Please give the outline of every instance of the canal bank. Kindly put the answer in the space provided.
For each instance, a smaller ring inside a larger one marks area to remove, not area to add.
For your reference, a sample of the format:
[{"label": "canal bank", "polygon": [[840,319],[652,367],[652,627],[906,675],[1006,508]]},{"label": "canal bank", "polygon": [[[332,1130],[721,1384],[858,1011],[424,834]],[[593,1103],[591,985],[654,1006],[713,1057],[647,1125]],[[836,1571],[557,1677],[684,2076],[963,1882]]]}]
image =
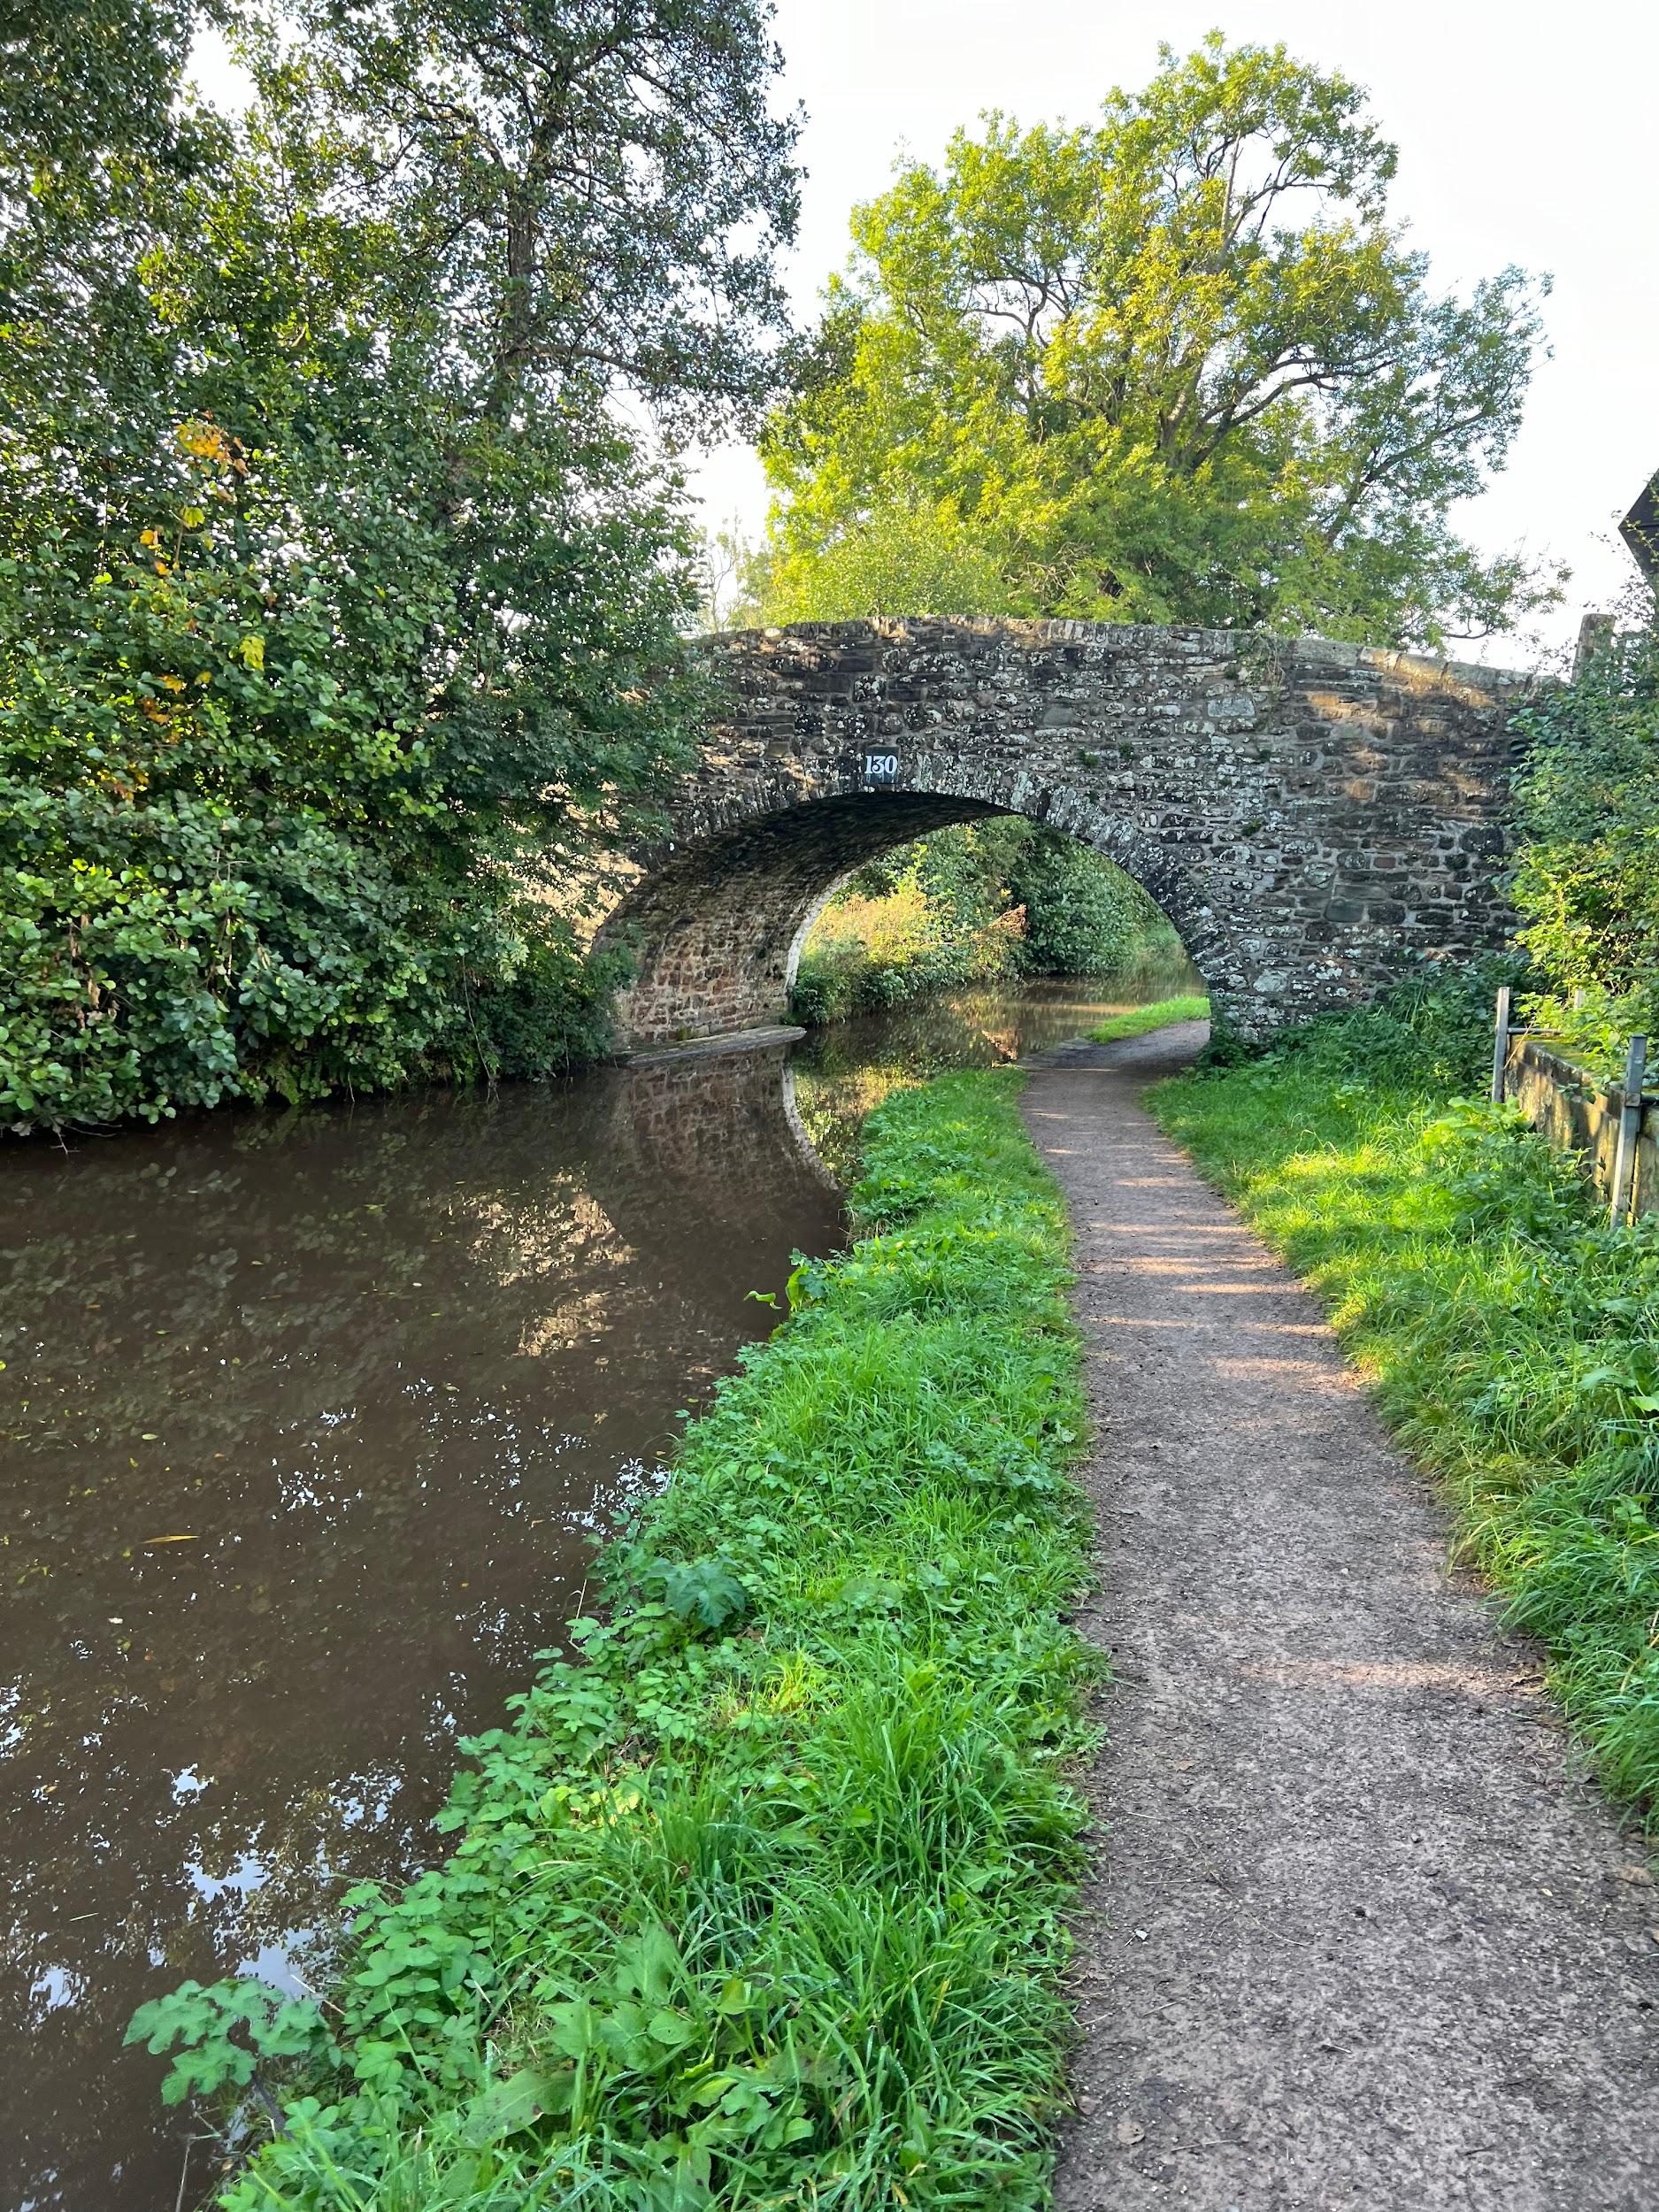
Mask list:
[{"label": "canal bank", "polygon": [[1047,2198],[1051,2123],[1064,2093],[1063,1916],[1080,1865],[1081,1806],[1068,1785],[1092,1662],[1065,1614],[1081,1594],[1088,1525],[1069,1469],[1083,1445],[1077,1340],[1064,1302],[1071,1241],[1059,1194],[1020,1128],[1015,1072],[964,1072],[892,1097],[869,1123],[850,1251],[795,1270],[784,1325],[747,1354],[681,1440],[671,1483],[633,1519],[601,1563],[602,1616],[573,1625],[574,1657],[543,1669],[511,1729],[475,1740],[445,1816],[454,1854],[399,1895],[353,1894],[357,1922],[322,2009],[305,2004],[266,2022],[234,1992],[185,1993],[151,2008],[142,2024],[157,2046],[184,2043],[182,2078],[199,2088],[248,2078],[229,2026],[299,2076],[277,2126],[225,2202],[328,2211],[370,2201],[492,2208],[742,2201],[1041,2205]]},{"label": "canal bank", "polygon": [[748,1293],[781,1294],[795,1249],[826,1255],[845,1238],[836,1178],[851,1172],[859,1118],[894,1089],[953,1064],[992,1065],[1087,1028],[1137,994],[1091,980],[965,995],[819,1032],[793,1051],[467,1094],[437,1092],[278,1116],[236,1110],[58,1146],[12,1146],[0,1186],[0,1308],[7,1602],[0,1611],[0,1786],[7,1844],[0,1865],[9,1942],[0,1980],[0,2205],[7,2212],[148,2212],[173,2201],[192,2119],[158,2103],[163,2062],[120,2045],[134,2008],[189,1978],[208,1983],[245,1968],[289,1987],[305,1943],[355,1879],[401,1883],[443,1847],[428,1825],[454,1772],[458,1737],[494,1726],[581,1601],[595,1537],[657,1485],[678,1423],[776,1317]]}]

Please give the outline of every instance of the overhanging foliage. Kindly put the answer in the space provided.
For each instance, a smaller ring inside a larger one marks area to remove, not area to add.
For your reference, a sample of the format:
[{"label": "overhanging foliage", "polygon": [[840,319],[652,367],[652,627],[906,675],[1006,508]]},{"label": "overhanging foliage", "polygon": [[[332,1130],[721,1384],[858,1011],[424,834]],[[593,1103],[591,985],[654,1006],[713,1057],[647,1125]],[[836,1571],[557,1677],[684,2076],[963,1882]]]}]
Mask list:
[{"label": "overhanging foliage", "polygon": [[770,254],[795,219],[790,126],[767,111],[773,54],[763,10],[542,0],[513,14],[456,0],[224,10],[256,95],[234,120],[180,104],[189,12],[152,0],[88,0],[28,29],[0,186],[0,1124],[19,1128],[164,1113],[225,1097],[389,1084],[424,1066],[465,1073],[544,1070],[598,1041],[605,979],[580,960],[576,886],[639,822],[692,740],[697,694],[679,645],[693,594],[687,528],[674,473],[622,426],[621,397],[709,425],[767,390],[780,311]]}]

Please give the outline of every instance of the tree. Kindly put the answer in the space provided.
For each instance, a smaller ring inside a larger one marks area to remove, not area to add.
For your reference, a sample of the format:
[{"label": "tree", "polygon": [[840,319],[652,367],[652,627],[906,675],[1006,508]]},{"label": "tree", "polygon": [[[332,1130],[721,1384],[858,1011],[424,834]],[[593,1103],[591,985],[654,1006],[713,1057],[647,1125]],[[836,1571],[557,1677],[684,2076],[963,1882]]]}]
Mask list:
[{"label": "tree", "polygon": [[294,0],[291,17],[255,35],[250,50],[263,90],[313,140],[339,145],[341,197],[390,226],[397,242],[396,286],[415,288],[446,339],[446,359],[487,411],[504,422],[529,393],[580,384],[643,396],[674,429],[720,430],[774,389],[773,350],[787,325],[773,252],[793,234],[799,194],[791,157],[797,121],[772,115],[768,97],[779,64],[764,0]]},{"label": "tree", "polygon": [[1028,972],[1041,974],[1104,974],[1130,960],[1141,946],[1174,939],[1174,933],[1151,899],[1126,872],[1067,834],[1033,825],[1022,846],[1016,849],[1009,877],[1010,898],[1025,910],[1023,964]]},{"label": "tree", "polygon": [[1551,994],[1543,1017],[1590,1050],[1606,1054],[1609,1072],[1622,1062],[1625,1036],[1659,1027],[1659,633],[1654,631],[1652,599],[1644,592],[1646,627],[1602,638],[1569,683],[1546,693],[1520,720],[1528,748],[1517,790],[1517,849],[1512,888],[1523,921],[1519,941],[1531,952]]},{"label": "tree", "polygon": [[1511,625],[1555,589],[1512,557],[1486,563],[1450,528],[1448,512],[1505,459],[1540,342],[1539,288],[1508,268],[1461,300],[1440,296],[1386,210],[1396,160],[1354,85],[1263,47],[1228,48],[1217,34],[1184,60],[1169,51],[1143,93],[1113,92],[1096,124],[1025,130],[997,113],[953,140],[942,169],[906,162],[888,193],[854,213],[855,255],[797,368],[795,394],[767,423],[762,450],[776,489],[770,573],[775,606],[861,613],[880,543],[903,583],[905,533],[921,513],[937,541],[973,543],[1001,578],[1000,611],[1271,627],[1427,644]]},{"label": "tree", "polygon": [[822,542],[809,559],[792,558],[776,548],[763,549],[756,565],[760,605],[767,620],[782,623],[877,617],[894,612],[959,618],[993,616],[1007,609],[1008,583],[995,555],[949,499],[935,504],[901,498],[885,502]]},{"label": "tree", "polygon": [[[769,241],[794,219],[787,127],[766,115],[764,14],[690,4],[366,7],[316,4],[288,23],[245,28],[257,99],[242,122],[94,103],[104,143],[37,144],[5,242],[8,310],[0,340],[0,1118],[19,1126],[398,1080],[416,1068],[534,1071],[595,1041],[605,979],[583,969],[572,921],[577,882],[636,826],[690,741],[697,687],[679,649],[693,593],[690,535],[676,478],[625,425],[620,399],[701,421],[752,408],[768,377]],[[725,334],[690,365],[665,334],[702,314]],[[80,298],[102,319],[94,349],[71,311]]]},{"label": "tree", "polygon": [[0,0],[0,219],[12,231],[27,214],[29,199],[43,188],[111,178],[122,162],[165,156],[188,132],[188,120],[178,112],[178,98],[193,28],[211,12],[190,0]]}]

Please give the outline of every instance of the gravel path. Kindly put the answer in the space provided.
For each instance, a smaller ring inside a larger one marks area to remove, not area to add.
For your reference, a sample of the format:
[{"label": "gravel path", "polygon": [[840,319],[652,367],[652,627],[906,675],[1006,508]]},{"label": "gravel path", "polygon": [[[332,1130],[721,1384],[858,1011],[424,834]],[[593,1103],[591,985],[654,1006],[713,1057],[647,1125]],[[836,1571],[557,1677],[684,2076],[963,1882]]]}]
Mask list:
[{"label": "gravel path", "polygon": [[1059,2212],[1130,2212],[1179,2204],[1222,2212],[1338,2207],[1377,2212],[1653,2212],[1659,2203],[1659,1909],[1640,1845],[1574,1770],[1564,1733],[1540,1694],[1537,1649],[1497,1631],[1478,1593],[1447,1573],[1448,1523],[1425,1483],[1391,1447],[1314,1302],[1138,1106],[1140,1086],[1188,1059],[1205,1033],[1191,1024],[1111,1048],[1070,1048],[1039,1063],[1025,1099],[1029,1127],[1065,1187],[1078,1234],[1079,1290],[1099,1434],[1089,1478],[1098,1506],[1101,1584],[1085,1624],[1114,1656],[1106,1748],[1093,1782],[1103,1848],[1086,1899],[1075,1997],[1086,2030],[1056,2185]]}]

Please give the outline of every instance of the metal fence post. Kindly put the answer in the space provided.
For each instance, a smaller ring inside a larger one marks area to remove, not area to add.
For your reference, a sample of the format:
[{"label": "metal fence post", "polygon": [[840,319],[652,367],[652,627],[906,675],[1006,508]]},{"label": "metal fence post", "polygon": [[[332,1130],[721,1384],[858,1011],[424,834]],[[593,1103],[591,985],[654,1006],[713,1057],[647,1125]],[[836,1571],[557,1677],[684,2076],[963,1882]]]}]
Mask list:
[{"label": "metal fence post", "polygon": [[1512,987],[1503,986],[1497,988],[1491,1094],[1494,1102],[1501,1102],[1504,1098],[1508,1052],[1511,1031]]},{"label": "metal fence post", "polygon": [[1643,1093],[1647,1041],[1647,1035],[1637,1034],[1629,1039],[1612,1185],[1609,1217],[1612,1226],[1629,1217],[1633,1208],[1635,1165],[1643,1115]]}]

